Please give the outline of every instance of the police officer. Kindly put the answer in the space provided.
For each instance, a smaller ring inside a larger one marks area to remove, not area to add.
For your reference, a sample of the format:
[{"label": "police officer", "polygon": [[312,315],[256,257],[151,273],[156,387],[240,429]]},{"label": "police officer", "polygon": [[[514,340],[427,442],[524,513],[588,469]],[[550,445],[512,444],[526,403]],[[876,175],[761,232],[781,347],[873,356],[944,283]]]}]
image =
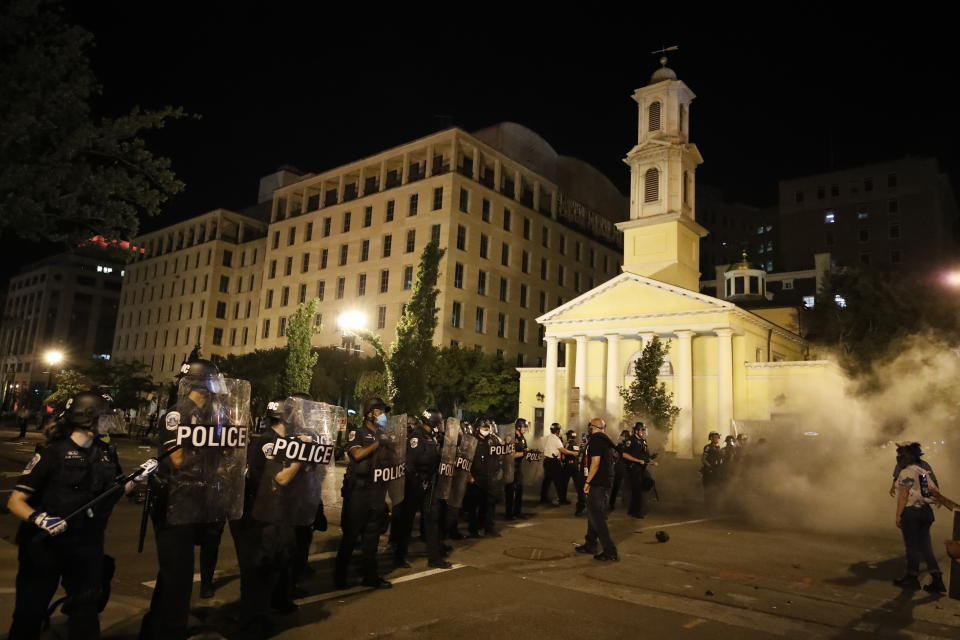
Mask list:
[{"label": "police officer", "polygon": [[622,453],[626,442],[630,435],[630,430],[623,430],[620,434],[619,439],[613,447],[617,453],[617,458],[614,464],[614,474],[610,494],[610,510],[613,511],[616,507],[616,500],[622,487],[625,473],[625,463],[622,457]]},{"label": "police officer", "polygon": [[[297,585],[304,579],[314,571],[308,564],[309,553],[312,543],[314,531],[326,532],[328,528],[328,523],[325,514],[324,504],[321,497],[315,514],[313,523],[306,525],[299,525],[295,527],[296,545],[292,562],[291,572],[294,584],[291,594],[294,598],[304,597],[309,594]],[[293,393],[291,397],[312,401],[312,397],[304,393]]]},{"label": "police officer", "polygon": [[[102,395],[84,390],[68,400],[65,410],[48,434],[48,443],[28,464],[10,496],[7,506],[11,513],[23,521],[17,533],[19,568],[16,580],[16,603],[8,638],[15,640],[38,638],[52,597],[61,583],[67,594],[68,632],[71,639],[98,638],[100,633],[98,615],[104,606],[104,531],[116,499],[106,499],[68,521],[66,517],[111,487],[122,473],[115,448],[102,442],[97,431],[98,418],[109,410],[109,403]],[[141,465],[143,480],[157,469],[157,461],[152,459]],[[135,485],[130,481],[124,489],[129,492]]]},{"label": "police officer", "polygon": [[390,407],[380,398],[375,397],[366,400],[362,426],[349,434],[347,455],[349,459],[343,487],[344,502],[342,512],[347,516],[343,526],[343,533],[336,558],[334,584],[337,589],[344,589],[347,585],[347,572],[351,556],[359,538],[361,537],[363,585],[376,588],[391,588],[392,584],[378,574],[376,556],[381,531],[387,515],[386,498],[387,484],[374,482],[374,456],[381,446],[385,446],[388,439],[382,430],[387,426]]},{"label": "police officer", "polygon": [[522,511],[523,489],[523,459],[527,452],[528,448],[524,433],[527,427],[526,419],[518,418],[515,423],[514,451],[513,456],[514,471],[513,482],[505,484],[504,488],[505,496],[505,520],[513,520],[523,517]]},{"label": "police officer", "polygon": [[717,494],[722,478],[723,455],[719,444],[721,435],[717,432],[711,431],[708,436],[709,440],[708,444],[704,447],[701,458],[701,472],[703,485],[705,506],[708,513],[713,513],[717,505]]},{"label": "police officer", "polygon": [[[213,578],[222,533],[227,517],[238,497],[242,509],[242,467],[239,471],[239,488],[231,485],[236,467],[245,461],[246,445],[235,447],[177,447],[180,425],[199,427],[226,422],[222,406],[215,406],[216,396],[223,392],[223,379],[215,365],[208,360],[196,359],[184,364],[181,370],[183,395],[165,415],[161,449],[174,452],[161,461],[152,489],[155,495],[152,512],[158,557],[158,577],[148,613],[144,616],[141,628],[141,638],[178,639],[186,636],[194,572],[194,547],[200,545],[201,597],[208,598],[214,595]],[[246,436],[246,426],[233,425],[238,429]],[[232,495],[238,489],[239,496]]]},{"label": "police officer", "polygon": [[628,515],[637,518],[644,518],[646,514],[646,493],[652,486],[653,481],[649,471],[649,467],[657,464],[649,450],[648,444],[646,440],[647,429],[643,422],[637,421],[633,428],[633,433],[626,438],[622,451],[622,456],[625,466],[626,476],[630,484],[631,492]]},{"label": "police officer", "polygon": [[561,456],[565,454],[572,454],[573,452],[564,448],[563,442],[560,438],[561,426],[557,423],[553,423],[550,428],[550,433],[544,440],[544,456],[543,465],[544,477],[541,484],[541,491],[540,504],[550,504],[549,497],[549,486],[553,486],[557,494],[558,504],[570,504],[563,490],[563,474]]},{"label": "police officer", "polygon": [[438,431],[444,422],[439,410],[431,408],[425,412],[422,420],[412,429],[407,441],[406,469],[404,499],[397,508],[398,515],[394,522],[396,537],[394,547],[394,564],[399,568],[408,568],[407,555],[414,522],[417,511],[421,512],[428,557],[428,567],[450,569],[451,564],[443,559],[443,549],[440,542],[440,501],[434,498],[433,493],[440,461],[440,451],[438,439]]},{"label": "police officer", "polygon": [[581,444],[576,432],[569,429],[565,434],[566,439],[564,448],[572,453],[564,453],[562,457],[563,471],[563,495],[566,496],[568,485],[571,480],[577,493],[577,500],[575,510],[575,516],[583,515],[586,497],[583,490],[584,477],[580,470]]},{"label": "police officer", "polygon": [[471,466],[471,483],[468,488],[470,498],[468,510],[469,514],[468,532],[471,537],[480,537],[481,527],[487,537],[500,537],[494,526],[495,497],[494,486],[496,475],[500,468],[502,456],[496,454],[495,450],[500,444],[489,422],[483,420],[474,434],[478,441],[477,447]]}]

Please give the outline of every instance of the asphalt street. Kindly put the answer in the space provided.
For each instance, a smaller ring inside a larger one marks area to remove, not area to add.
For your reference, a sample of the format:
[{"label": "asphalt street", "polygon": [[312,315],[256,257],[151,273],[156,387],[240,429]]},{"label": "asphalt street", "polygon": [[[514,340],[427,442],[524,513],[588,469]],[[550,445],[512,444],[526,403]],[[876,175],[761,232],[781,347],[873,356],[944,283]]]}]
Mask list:
[{"label": "asphalt street", "polygon": [[[453,570],[428,570],[422,542],[414,542],[410,569],[390,572],[389,553],[381,553],[382,569],[395,584],[394,589],[373,591],[357,587],[346,591],[332,590],[333,557],[339,538],[339,486],[342,467],[324,490],[331,530],[315,536],[311,565],[317,573],[304,585],[309,593],[296,613],[274,618],[276,638],[312,638],[322,633],[345,638],[491,638],[514,634],[525,638],[617,638],[635,636],[664,638],[960,638],[960,601],[897,590],[889,581],[902,573],[902,542],[892,526],[878,527],[875,536],[837,535],[756,527],[734,516],[707,518],[698,505],[682,502],[656,503],[646,520],[627,518],[621,508],[610,515],[611,531],[620,549],[621,563],[600,563],[572,551],[584,536],[585,519],[573,517],[571,507],[537,507],[535,487],[526,490],[529,519],[502,525],[502,537],[454,542]],[[125,499],[115,508],[106,543],[118,566],[112,600],[102,617],[105,638],[134,638],[151,595],[156,565],[151,533],[142,554],[135,552],[141,506]],[[195,583],[193,629],[199,637],[216,637],[214,630],[230,633],[240,591],[231,536],[225,534],[222,542],[215,599],[201,600]],[[9,620],[13,607],[16,549],[12,543],[17,524],[10,515],[0,516],[0,620]],[[12,431],[0,430],[0,490],[5,498],[32,452],[38,435],[25,444],[11,441]],[[122,439],[119,447],[123,464],[130,469],[153,452]],[[949,533],[950,513],[939,511],[934,536],[937,551]],[[50,637],[63,637],[62,617],[55,619]],[[668,543],[658,543],[653,535],[660,529],[671,534]]]}]

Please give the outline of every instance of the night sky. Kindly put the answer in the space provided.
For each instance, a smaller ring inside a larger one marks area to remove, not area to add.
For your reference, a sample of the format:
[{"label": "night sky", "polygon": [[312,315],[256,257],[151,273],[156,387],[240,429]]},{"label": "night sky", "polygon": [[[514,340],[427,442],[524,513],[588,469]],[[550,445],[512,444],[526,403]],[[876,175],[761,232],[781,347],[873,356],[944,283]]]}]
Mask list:
[{"label": "night sky", "polygon": [[[259,177],[286,163],[310,172],[322,171],[453,125],[470,131],[509,119],[540,133],[559,153],[579,157],[605,172],[626,194],[628,171],[622,160],[636,137],[636,106],[630,96],[659,65],[650,51],[679,44],[668,63],[697,95],[691,111],[691,134],[705,159],[697,180],[722,189],[728,198],[760,205],[775,203],[778,180],[907,155],[937,155],[952,178],[956,175],[960,126],[949,94],[956,75],[955,35],[898,15],[896,24],[853,23],[809,7],[807,16],[745,14],[725,16],[743,26],[730,30],[707,20],[687,28],[686,20],[658,20],[668,28],[647,27],[649,14],[597,21],[574,13],[555,23],[544,17],[526,20],[518,9],[482,3],[449,4],[428,22],[385,13],[377,4],[358,5],[357,14],[337,14],[324,2],[322,11],[303,11],[300,4],[96,2],[70,4],[72,18],[95,34],[92,64],[105,89],[96,109],[112,115],[134,106],[180,105],[203,119],[176,121],[149,139],[154,151],[170,157],[187,190],[167,203],[163,216],[143,221],[141,230],[151,230],[217,207],[240,208],[255,202]],[[0,278],[7,278],[21,263],[50,250],[3,237],[0,246],[7,257]]]}]

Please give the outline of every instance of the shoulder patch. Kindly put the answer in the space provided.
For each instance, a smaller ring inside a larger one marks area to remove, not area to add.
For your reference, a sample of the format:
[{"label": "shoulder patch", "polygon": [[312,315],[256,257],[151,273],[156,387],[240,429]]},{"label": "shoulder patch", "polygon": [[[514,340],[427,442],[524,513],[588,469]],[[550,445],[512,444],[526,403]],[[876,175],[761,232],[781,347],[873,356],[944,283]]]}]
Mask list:
[{"label": "shoulder patch", "polygon": [[414,449],[417,448],[417,447],[419,443],[418,438],[415,437],[410,439],[409,444],[410,448]]},{"label": "shoulder patch", "polygon": [[176,411],[171,411],[166,414],[165,419],[165,427],[169,430],[174,430],[179,426],[181,421],[181,417],[180,412]]},{"label": "shoulder patch", "polygon": [[910,477],[904,477],[899,481],[899,485],[907,488],[911,488],[915,483],[914,478]]},{"label": "shoulder patch", "polygon": [[23,471],[22,474],[23,475],[29,474],[36,465],[41,459],[41,455],[37,452],[29,462],[28,462]]},{"label": "shoulder patch", "polygon": [[264,455],[267,459],[272,459],[273,455],[274,443],[272,442],[268,442],[262,446],[262,451]]},{"label": "shoulder patch", "polygon": [[356,433],[358,433],[354,430],[349,432],[348,440],[350,441],[354,441],[356,438]]}]

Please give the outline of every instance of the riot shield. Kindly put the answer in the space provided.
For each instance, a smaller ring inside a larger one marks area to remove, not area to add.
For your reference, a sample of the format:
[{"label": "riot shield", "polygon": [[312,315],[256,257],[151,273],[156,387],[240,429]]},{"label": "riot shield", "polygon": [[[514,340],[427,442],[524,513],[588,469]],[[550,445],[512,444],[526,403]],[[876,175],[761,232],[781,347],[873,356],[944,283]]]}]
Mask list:
[{"label": "riot shield", "polygon": [[458,509],[462,504],[471,475],[471,467],[478,443],[477,437],[461,430],[456,441],[457,443],[456,459],[450,491],[447,497],[447,505]]},{"label": "riot shield", "polygon": [[434,498],[440,500],[448,500],[453,483],[457,458],[457,445],[460,434],[459,421],[454,418],[448,418],[445,423],[442,447],[440,453],[440,464],[434,490]]},{"label": "riot shield", "polygon": [[128,431],[122,410],[114,409],[108,412],[99,416],[96,432],[101,436],[106,436],[122,434],[126,434]]},{"label": "riot shield", "polygon": [[504,485],[513,483],[515,474],[514,457],[515,425],[513,423],[504,425],[497,425],[498,435],[501,444],[496,452],[491,452],[501,456],[502,481]]},{"label": "riot shield", "polygon": [[[286,398],[282,408],[284,434],[270,442],[264,441],[263,448],[267,460],[257,493],[252,513],[254,519],[263,522],[301,526],[313,523],[321,498],[322,482],[329,465],[333,463],[333,431],[336,427],[336,418],[333,406],[300,398]],[[295,464],[296,470],[292,478],[284,477]]]},{"label": "riot shield", "polygon": [[217,376],[202,378],[187,376],[181,379],[178,390],[178,401],[164,417],[163,449],[180,448],[172,457],[179,459],[179,467],[168,457],[161,464],[157,477],[163,486],[163,515],[171,525],[227,521],[242,516],[247,443],[252,422],[249,405],[250,386],[248,381]]},{"label": "riot shield", "polygon": [[405,413],[389,417],[387,426],[381,430],[382,438],[378,447],[373,456],[373,479],[374,483],[386,485],[387,491],[393,506],[399,505],[403,501],[405,484],[405,472],[407,433],[407,419]]}]

